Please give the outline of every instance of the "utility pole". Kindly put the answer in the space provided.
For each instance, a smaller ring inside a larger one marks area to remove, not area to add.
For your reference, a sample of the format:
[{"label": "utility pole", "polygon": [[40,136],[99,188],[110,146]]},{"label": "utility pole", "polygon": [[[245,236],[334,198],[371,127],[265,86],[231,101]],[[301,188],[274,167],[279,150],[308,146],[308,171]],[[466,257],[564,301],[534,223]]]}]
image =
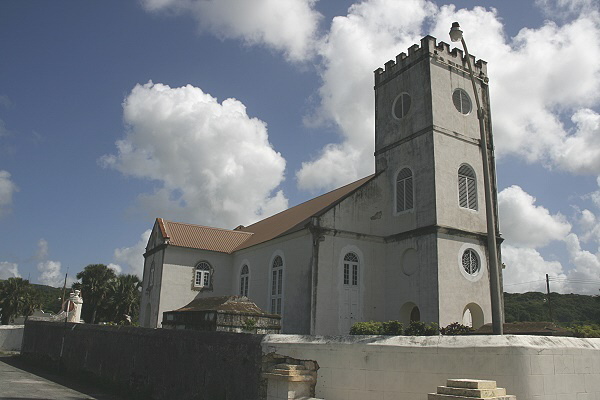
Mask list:
[{"label": "utility pole", "polygon": [[553,322],[553,317],[551,303],[550,296],[549,277],[549,276],[550,275],[546,274],[546,280],[547,294],[548,310],[549,308],[550,321]]}]

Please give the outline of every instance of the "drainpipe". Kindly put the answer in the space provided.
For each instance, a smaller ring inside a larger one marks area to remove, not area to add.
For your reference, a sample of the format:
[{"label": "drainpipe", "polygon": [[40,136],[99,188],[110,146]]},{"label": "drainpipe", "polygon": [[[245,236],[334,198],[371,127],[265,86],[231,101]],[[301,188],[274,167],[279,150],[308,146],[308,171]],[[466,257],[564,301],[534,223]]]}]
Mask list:
[{"label": "drainpipe", "polygon": [[317,292],[318,280],[318,269],[319,247],[320,242],[324,240],[324,238],[321,234],[320,222],[319,217],[312,216],[308,227],[312,235],[312,246],[311,269],[311,309],[310,332],[311,335],[315,335],[316,321]]}]

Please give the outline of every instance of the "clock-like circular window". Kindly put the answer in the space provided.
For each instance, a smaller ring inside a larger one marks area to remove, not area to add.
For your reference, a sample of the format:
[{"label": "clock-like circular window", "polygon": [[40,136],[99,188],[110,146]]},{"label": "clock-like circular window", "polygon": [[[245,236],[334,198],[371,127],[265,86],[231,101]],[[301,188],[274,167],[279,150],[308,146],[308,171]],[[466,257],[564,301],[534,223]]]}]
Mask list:
[{"label": "clock-like circular window", "polygon": [[468,249],[463,252],[462,258],[462,266],[466,273],[470,275],[476,275],[480,270],[480,263],[479,258],[476,252],[472,249]]},{"label": "clock-like circular window", "polygon": [[398,119],[402,119],[407,115],[410,110],[411,104],[411,98],[408,93],[404,92],[397,96],[393,103],[392,109],[394,118]]},{"label": "clock-like circular window", "polygon": [[472,105],[471,100],[469,96],[465,90],[459,88],[454,91],[452,97],[453,103],[455,107],[458,111],[464,115],[466,115],[470,113],[472,109]]}]

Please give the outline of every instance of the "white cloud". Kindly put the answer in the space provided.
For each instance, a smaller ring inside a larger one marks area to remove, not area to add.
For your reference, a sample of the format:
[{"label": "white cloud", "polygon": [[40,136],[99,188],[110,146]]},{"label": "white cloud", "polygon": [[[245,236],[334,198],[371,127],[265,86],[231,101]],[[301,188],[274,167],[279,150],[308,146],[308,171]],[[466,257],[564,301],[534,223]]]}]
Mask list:
[{"label": "white cloud", "polygon": [[208,31],[223,39],[240,39],[244,42],[251,45],[265,45],[277,51],[282,51],[289,60],[297,61],[309,58],[313,50],[319,22],[322,16],[314,8],[315,0],[255,0],[251,1],[243,0],[142,0],[142,4],[147,10],[157,12],[168,12],[191,15],[197,20],[200,31]]},{"label": "white cloud", "polygon": [[40,262],[37,266],[37,270],[41,273],[38,277],[38,281],[42,284],[57,287],[62,286],[64,282],[64,278],[61,269],[61,262],[57,261],[52,261],[48,260]]},{"label": "white cloud", "polygon": [[346,17],[334,17],[329,33],[323,40],[318,52],[323,59],[319,71],[323,82],[319,92],[321,100],[320,107],[310,119],[311,123],[333,123],[338,127],[342,142],[338,144],[328,144],[315,159],[304,163],[296,175],[300,189],[317,190],[330,189],[344,184],[373,172],[374,126],[373,71],[387,60],[420,40],[421,36],[420,29],[424,20],[435,12],[435,7],[431,2],[420,0],[409,0],[400,2],[393,0],[374,0],[352,5]]},{"label": "white cloud", "polygon": [[273,193],[284,178],[285,161],[281,155],[273,150],[268,140],[266,124],[258,119],[248,117],[244,104],[234,99],[226,99],[221,103],[199,88],[189,85],[177,88],[151,82],[144,85],[137,85],[124,102],[124,118],[127,128],[125,138],[117,142],[118,154],[105,156],[100,160],[103,165],[114,168],[126,175],[152,180],[159,184],[154,193],[141,196],[140,203],[151,215],[207,225],[232,228],[240,224],[247,224],[287,208],[287,200],[281,191]]},{"label": "white cloud", "polygon": [[12,204],[13,194],[18,191],[17,186],[12,182],[10,173],[4,170],[0,170],[0,217],[5,214],[8,213]]},{"label": "white cloud", "polygon": [[570,231],[571,227],[566,218],[559,213],[552,215],[545,207],[534,204],[537,200],[518,186],[512,186],[501,191],[498,195],[498,205],[501,231],[506,239],[512,246],[536,248],[542,247],[554,240],[563,240]]},{"label": "white cloud", "polygon": [[[321,102],[317,115],[321,121],[335,124],[341,132],[341,142],[327,145],[315,160],[305,162],[297,173],[299,187],[303,189],[329,189],[371,173],[373,169],[373,116],[374,112],[372,71],[396,54],[404,51],[426,34],[430,33],[441,41],[449,42],[448,31],[452,21],[460,21],[472,54],[487,61],[493,110],[494,132],[497,157],[515,155],[525,160],[578,173],[597,173],[600,162],[597,107],[600,99],[600,44],[600,15],[596,12],[586,13],[563,25],[548,21],[537,29],[523,28],[515,38],[507,38],[500,17],[495,9],[476,7],[471,10],[459,9],[452,5],[439,7],[428,1],[416,0],[399,2],[388,0],[368,0],[352,7],[346,17],[336,17],[319,51],[323,60],[321,72],[323,83],[320,90]],[[571,130],[561,122],[564,117],[571,117],[575,127]],[[339,167],[327,170],[331,164]]]},{"label": "white cloud", "polygon": [[21,277],[18,270],[18,264],[4,261],[0,261],[0,279],[4,280],[13,277]]},{"label": "white cloud", "polygon": [[593,212],[587,209],[583,209],[579,214],[578,219],[578,223],[583,232],[580,239],[584,242],[594,242],[598,245],[600,245],[600,221]]},{"label": "white cloud", "polygon": [[[550,277],[562,279],[566,278],[561,263],[557,261],[546,261],[537,250],[530,248],[521,248],[512,246],[508,244],[502,244],[502,259],[506,267],[503,271],[504,291],[509,292],[545,291],[545,275],[549,274]],[[557,292],[564,292],[564,281],[557,281],[552,283],[552,291]]]},{"label": "white cloud", "polygon": [[598,5],[597,0],[535,0],[535,4],[543,11],[546,16],[551,17],[566,18],[579,15],[583,13],[589,13],[598,12]]},{"label": "white cloud", "polygon": [[35,256],[35,259],[39,260],[43,260],[47,258],[48,254],[48,242],[44,239],[43,238],[38,241],[38,249]]},{"label": "white cloud", "polygon": [[120,265],[112,263],[110,263],[106,266],[110,269],[112,269],[115,274],[118,275],[122,273],[122,268]]},{"label": "white cloud", "polygon": [[[569,272],[568,277],[570,281],[569,285],[573,287],[573,291],[578,293],[597,294],[598,282],[600,282],[600,254],[594,254],[581,248],[579,239],[576,234],[572,233],[567,236],[566,240],[567,250],[569,254],[571,264],[575,267]],[[591,283],[593,284],[585,284],[585,282]]]},{"label": "white cloud", "polygon": [[573,115],[572,120],[576,127],[573,132],[566,137],[561,145],[552,149],[552,157],[560,167],[568,171],[585,174],[596,174],[600,173],[600,115],[592,110],[588,109],[580,109]]},{"label": "white cloud", "polygon": [[130,247],[123,247],[114,250],[114,258],[120,264],[109,264],[117,273],[121,273],[121,265],[126,265],[128,269],[127,273],[137,275],[141,280],[143,277],[144,260],[143,255],[151,233],[150,228],[140,235],[140,240],[134,245]]}]

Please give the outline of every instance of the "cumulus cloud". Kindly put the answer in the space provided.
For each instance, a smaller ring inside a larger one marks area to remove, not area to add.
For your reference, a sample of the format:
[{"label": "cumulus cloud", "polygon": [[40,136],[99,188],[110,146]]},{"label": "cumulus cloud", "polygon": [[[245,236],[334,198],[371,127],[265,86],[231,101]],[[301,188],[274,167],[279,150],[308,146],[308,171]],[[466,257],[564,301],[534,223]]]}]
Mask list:
[{"label": "cumulus cloud", "polygon": [[596,0],[535,0],[535,4],[543,11],[546,16],[551,17],[557,17],[562,19],[579,15],[583,13],[589,13],[598,12],[598,4]]},{"label": "cumulus cloud", "polygon": [[[577,288],[577,292],[582,293],[597,294],[597,286],[600,279],[600,253],[594,254],[589,251],[582,249],[578,236],[572,233],[567,236],[566,240],[567,250],[569,254],[570,261],[574,268],[569,272],[568,277],[572,286]],[[594,285],[589,285],[585,283],[594,283]]]},{"label": "cumulus cloud", "polygon": [[242,0],[142,0],[142,4],[145,9],[155,12],[167,12],[192,15],[196,20],[201,31],[207,31],[223,39],[239,39],[250,45],[264,45],[277,51],[283,52],[288,59],[293,61],[304,60],[311,56],[314,46],[319,22],[322,17],[314,8],[315,0],[256,0],[252,1]]},{"label": "cumulus cloud", "polygon": [[61,269],[61,262],[57,261],[52,261],[48,260],[40,262],[37,266],[37,270],[41,273],[38,277],[38,281],[42,284],[57,287],[62,286],[64,282],[64,278]]},{"label": "cumulus cloud", "polygon": [[[429,1],[417,0],[398,2],[390,0],[368,0],[350,8],[347,16],[334,18],[329,32],[320,48],[322,85],[319,92],[322,101],[316,113],[318,120],[338,126],[341,137],[340,142],[327,145],[316,158],[303,164],[296,176],[301,189],[329,189],[373,172],[373,113],[374,115],[372,71],[394,55],[405,50],[427,33],[448,42],[448,31],[452,21],[460,21],[472,53],[488,62],[493,112],[495,143],[498,157],[514,155],[530,162],[535,162],[577,173],[597,173],[600,160],[598,153],[598,112],[594,110],[600,99],[600,49],[600,15],[596,12],[581,13],[574,20],[560,25],[548,20],[539,28],[523,28],[513,39],[506,36],[501,19],[496,10],[478,7],[468,10],[449,5],[440,7]],[[570,127],[562,123],[570,117],[574,126]],[[325,170],[329,165],[338,165],[336,169]]]},{"label": "cumulus cloud", "polygon": [[421,0],[394,1],[390,0],[372,0],[352,5],[348,11],[348,15],[334,18],[329,31],[319,47],[319,54],[322,60],[319,70],[322,82],[319,94],[321,99],[319,109],[308,118],[311,124],[332,123],[340,130],[341,142],[327,145],[315,159],[303,163],[296,175],[299,188],[316,191],[337,187],[373,172],[374,130],[374,112],[373,71],[391,57],[420,40],[422,23],[436,11],[433,3]]},{"label": "cumulus cloud", "polygon": [[122,272],[122,268],[120,265],[112,263],[110,263],[106,266],[110,269],[114,271],[113,272],[117,275],[121,274]]},{"label": "cumulus cloud", "polygon": [[5,214],[8,213],[12,204],[13,194],[18,191],[18,189],[14,182],[11,179],[11,174],[4,170],[0,170],[0,217]]},{"label": "cumulus cloud", "polygon": [[18,264],[4,261],[0,261],[0,278],[1,280],[5,280],[12,277],[21,277],[18,270]]},{"label": "cumulus cloud", "polygon": [[579,212],[577,221],[579,225],[583,232],[580,239],[584,242],[594,242],[598,245],[600,245],[600,221],[596,215],[592,211],[585,209]]},{"label": "cumulus cloud", "polygon": [[508,243],[516,247],[540,248],[555,240],[563,240],[570,231],[571,225],[564,216],[559,213],[552,215],[547,208],[535,204],[536,199],[518,186],[511,186],[501,191],[498,195],[498,205],[501,230]]},{"label": "cumulus cloud", "polygon": [[114,250],[114,257],[118,264],[109,264],[109,267],[113,268],[117,273],[121,273],[121,265],[126,265],[128,269],[127,273],[137,275],[141,280],[143,277],[144,260],[143,255],[151,233],[150,229],[144,232],[140,237],[140,240],[134,245],[130,247],[123,247]]},{"label": "cumulus cloud", "polygon": [[[561,279],[566,279],[561,263],[557,261],[547,261],[543,257],[537,250],[530,248],[524,248],[512,246],[508,244],[503,244],[502,249],[502,254],[503,262],[506,267],[503,271],[503,279],[505,292],[545,291],[545,276],[547,273],[551,277]],[[565,292],[565,281],[553,282],[552,292]]]},{"label": "cumulus cloud", "polygon": [[35,259],[40,260],[46,259],[48,255],[48,242],[44,239],[43,238],[38,241],[38,248],[35,257]]},{"label": "cumulus cloud", "polygon": [[151,82],[144,85],[137,85],[123,103],[124,119],[127,126],[125,137],[116,143],[118,151],[117,155],[106,155],[99,160],[104,166],[116,169],[126,175],[155,181],[158,185],[155,191],[140,197],[140,204],[153,216],[159,215],[179,220],[215,226],[231,228],[241,224],[247,224],[287,208],[287,200],[281,191],[274,192],[284,178],[285,160],[269,143],[266,124],[262,121],[248,116],[244,104],[232,98],[220,102],[199,88],[189,85],[177,88]]}]

